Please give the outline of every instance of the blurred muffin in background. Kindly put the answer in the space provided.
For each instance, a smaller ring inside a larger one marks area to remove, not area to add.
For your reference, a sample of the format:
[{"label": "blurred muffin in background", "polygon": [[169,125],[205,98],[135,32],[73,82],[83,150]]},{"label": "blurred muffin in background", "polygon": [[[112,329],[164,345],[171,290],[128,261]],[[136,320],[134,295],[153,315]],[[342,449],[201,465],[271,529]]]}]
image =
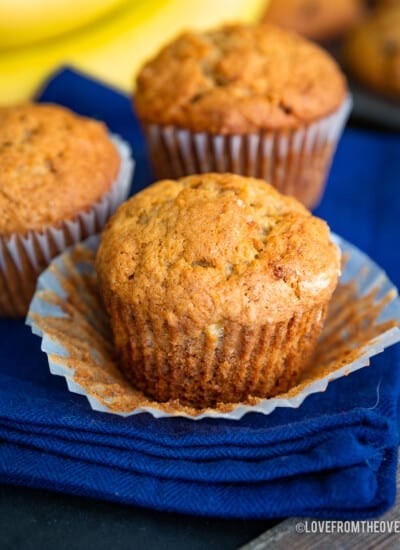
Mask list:
[{"label": "blurred muffin in background", "polygon": [[381,8],[383,9],[392,7],[396,6],[400,6],[400,0],[374,0],[369,3],[372,7],[380,9]]},{"label": "blurred muffin in background", "polygon": [[263,17],[263,21],[277,24],[287,29],[295,31],[304,36],[315,41],[324,42],[330,41],[341,37],[350,29],[360,21],[364,11],[364,4],[362,0],[271,0]]},{"label": "blurred muffin in background", "polygon": [[231,172],[264,179],[286,194],[293,195],[310,208],[317,204],[322,194],[327,173],[334,150],[349,111],[349,100],[345,78],[334,59],[320,47],[298,35],[269,24],[253,25],[229,25],[207,32],[186,32],[167,45],[143,67],[138,76],[134,102],[137,113],[143,124],[156,174],[160,179],[207,172]]},{"label": "blurred muffin in background", "polygon": [[400,98],[400,6],[384,9],[380,9],[372,14],[364,23],[352,31],[346,40],[343,50],[343,58],[347,68],[363,84],[379,93],[396,98]]}]

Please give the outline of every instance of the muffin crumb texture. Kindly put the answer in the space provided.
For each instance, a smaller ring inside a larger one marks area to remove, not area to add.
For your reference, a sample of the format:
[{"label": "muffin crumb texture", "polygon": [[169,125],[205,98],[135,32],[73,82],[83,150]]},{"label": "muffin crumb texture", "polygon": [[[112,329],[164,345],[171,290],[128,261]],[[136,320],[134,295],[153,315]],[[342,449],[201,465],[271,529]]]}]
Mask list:
[{"label": "muffin crumb texture", "polygon": [[75,218],[77,214],[88,209],[110,190],[118,174],[120,163],[119,155],[115,147],[108,137],[106,128],[102,123],[79,116],[58,105],[28,103],[0,109],[0,236],[6,237],[15,233],[24,234],[31,230],[41,230],[49,226],[56,226],[63,221]]},{"label": "muffin crumb texture", "polygon": [[103,235],[96,262],[100,287],[113,327],[115,343],[123,370],[138,388],[160,401],[175,399],[197,406],[207,406],[220,401],[235,402],[252,395],[269,396],[288,389],[308,360],[322,326],[327,304],[336,285],[340,268],[339,251],[329,238],[329,230],[325,222],[313,216],[296,200],[282,195],[264,181],[227,174],[208,174],[158,182],[127,201],[110,221]]}]

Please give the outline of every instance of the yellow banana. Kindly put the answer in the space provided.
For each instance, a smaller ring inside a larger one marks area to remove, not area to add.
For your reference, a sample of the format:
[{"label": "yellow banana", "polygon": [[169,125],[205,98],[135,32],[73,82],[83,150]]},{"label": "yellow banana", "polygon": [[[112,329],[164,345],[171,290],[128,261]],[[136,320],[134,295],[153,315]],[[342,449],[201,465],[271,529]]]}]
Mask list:
[{"label": "yellow banana", "polygon": [[[134,76],[143,61],[156,52],[158,48],[184,28],[208,28],[226,21],[241,20],[248,21],[255,20],[265,6],[265,0],[136,0],[125,3],[104,17],[83,28],[55,38],[35,43],[30,46],[0,50],[0,104],[16,102],[32,96],[45,77],[52,71],[61,65],[68,64],[127,91],[131,90]],[[54,0],[41,0],[49,3]],[[31,0],[24,0],[29,4]]]},{"label": "yellow banana", "polygon": [[16,46],[20,46],[59,35],[83,26],[88,23],[103,16],[127,0],[97,0],[93,1],[71,0],[0,0],[0,50]]}]

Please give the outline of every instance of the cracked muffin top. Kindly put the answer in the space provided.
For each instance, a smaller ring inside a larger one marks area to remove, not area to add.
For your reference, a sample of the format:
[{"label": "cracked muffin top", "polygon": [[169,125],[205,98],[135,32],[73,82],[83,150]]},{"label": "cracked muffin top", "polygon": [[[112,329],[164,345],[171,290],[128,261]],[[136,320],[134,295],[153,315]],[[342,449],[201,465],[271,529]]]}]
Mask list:
[{"label": "cracked muffin top", "polygon": [[136,111],[143,122],[165,125],[172,124],[195,131],[225,134],[249,133],[263,129],[296,127],[334,112],[346,97],[346,81],[338,66],[331,56],[315,44],[295,34],[269,24],[252,25],[230,25],[208,32],[186,32],[162,49],[156,57],[145,64],[138,76],[134,100]]},{"label": "cracked muffin top", "polygon": [[114,299],[165,320],[169,324],[194,334],[208,325],[215,328],[219,323],[231,320],[246,324],[274,322],[290,318],[294,313],[330,297],[337,283],[340,266],[340,250],[330,241],[329,228],[325,222],[313,216],[295,199],[284,196],[263,181],[231,174],[215,174],[192,175],[175,181],[165,180],[152,185],[123,204],[109,222],[103,234],[96,261],[99,285],[107,307]]},{"label": "cracked muffin top", "polygon": [[0,236],[7,236],[13,233],[25,233],[31,230],[40,230],[50,225],[57,225],[64,220],[72,219],[81,212],[88,209],[104,195],[111,187],[118,174],[120,163],[120,157],[115,147],[109,138],[105,126],[97,121],[81,117],[60,106],[47,104],[26,104],[0,108]]}]

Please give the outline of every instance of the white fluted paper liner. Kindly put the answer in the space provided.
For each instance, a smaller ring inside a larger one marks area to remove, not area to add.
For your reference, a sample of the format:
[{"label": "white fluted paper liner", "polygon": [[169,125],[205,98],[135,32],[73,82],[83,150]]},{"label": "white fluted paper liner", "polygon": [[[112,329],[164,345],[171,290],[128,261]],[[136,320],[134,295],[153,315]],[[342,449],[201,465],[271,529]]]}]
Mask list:
[{"label": "white fluted paper liner", "polygon": [[261,178],[272,184],[283,193],[295,196],[309,208],[315,207],[322,195],[325,181],[336,146],[350,112],[352,104],[351,96],[348,96],[338,110],[326,117],[296,129],[276,131],[266,131],[245,135],[218,135],[205,132],[197,133],[169,125],[143,124],[154,170],[158,178],[177,178],[196,173],[219,172],[231,172],[246,176]]},{"label": "white fluted paper liner", "polygon": [[[46,330],[38,320],[61,320],[69,318],[61,307],[66,300],[65,281],[69,282],[72,276],[80,304],[71,316],[71,328],[84,343],[85,335],[78,326],[81,319],[92,330],[103,346],[94,343],[90,350],[94,362],[85,366],[92,374],[96,374],[93,369],[107,369],[104,359],[104,349],[112,350],[111,333],[104,330],[108,322],[104,311],[93,306],[93,293],[89,292],[88,279],[94,284],[95,277],[93,258],[87,256],[88,251],[97,251],[99,237],[90,238],[82,244],[71,248],[54,260],[51,265],[39,278],[36,293],[30,307],[27,322],[33,332],[42,338],[41,348],[47,355],[51,373],[65,378],[70,391],[86,396],[93,410],[126,416],[147,412],[156,417],[179,416],[195,419],[214,417],[239,419],[248,412],[269,414],[278,407],[298,408],[308,395],[325,390],[330,381],[341,377],[368,365],[370,358],[400,340],[400,302],[397,291],[386,275],[374,262],[358,249],[334,234],[331,239],[342,249],[343,255],[347,258],[338,288],[354,287],[354,298],[352,303],[341,303],[337,293],[332,300],[333,319],[329,320],[329,314],[321,337],[320,346],[328,339],[330,331],[336,339],[340,337],[345,345],[351,328],[348,323],[361,323],[360,346],[356,336],[349,345],[356,353],[352,360],[348,360],[349,347],[341,360],[340,353],[334,362],[336,367],[320,376],[318,372],[321,366],[316,363],[311,368],[316,376],[311,377],[311,383],[299,384],[284,395],[267,399],[257,398],[250,404],[234,404],[228,407],[197,411],[180,406],[173,407],[160,403],[154,403],[129,410],[116,410],[112,403],[113,390],[108,389],[119,386],[122,374],[113,365],[116,373],[107,372],[106,383],[94,384],[89,390],[74,379],[75,371],[63,364],[63,358],[74,359],[69,350],[69,336],[58,330],[58,335]],[[362,342],[364,320],[371,330],[370,321],[362,317],[375,308],[377,313],[372,325],[377,331],[366,341]],[[79,248],[87,253],[79,261],[73,260],[72,255]],[[49,292],[62,301],[58,304],[49,298]],[[337,349],[336,341],[330,344],[332,349]],[[123,382],[136,392],[128,382]],[[346,314],[353,311],[358,314]]]},{"label": "white fluted paper liner", "polygon": [[25,314],[35,287],[35,281],[39,273],[49,264],[52,259],[69,246],[99,232],[116,209],[128,197],[134,169],[134,163],[129,146],[117,135],[109,136],[117,149],[121,159],[120,169],[116,180],[109,191],[96,203],[89,210],[81,212],[75,219],[66,221],[57,227],[49,227],[42,231],[29,231],[26,235],[14,234],[9,237],[0,237],[0,315],[20,316]]}]

